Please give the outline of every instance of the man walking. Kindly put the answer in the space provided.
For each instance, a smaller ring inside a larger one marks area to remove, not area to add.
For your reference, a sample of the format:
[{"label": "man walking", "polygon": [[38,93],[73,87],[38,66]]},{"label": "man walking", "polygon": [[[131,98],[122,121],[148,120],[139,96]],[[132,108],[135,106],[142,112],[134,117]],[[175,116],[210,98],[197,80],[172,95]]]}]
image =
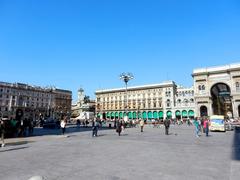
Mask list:
[{"label": "man walking", "polygon": [[170,120],[169,119],[165,119],[164,121],[165,131],[165,135],[168,135],[169,134]]},{"label": "man walking", "polygon": [[206,119],[204,121],[204,130],[206,134],[206,136],[208,136],[209,130],[209,121],[210,120]]},{"label": "man walking", "polygon": [[97,120],[95,118],[92,123],[92,137],[96,137],[97,135],[99,124]]},{"label": "man walking", "polygon": [[116,131],[120,137],[121,134],[122,128],[122,125],[123,127],[122,121],[118,120],[116,126]]}]

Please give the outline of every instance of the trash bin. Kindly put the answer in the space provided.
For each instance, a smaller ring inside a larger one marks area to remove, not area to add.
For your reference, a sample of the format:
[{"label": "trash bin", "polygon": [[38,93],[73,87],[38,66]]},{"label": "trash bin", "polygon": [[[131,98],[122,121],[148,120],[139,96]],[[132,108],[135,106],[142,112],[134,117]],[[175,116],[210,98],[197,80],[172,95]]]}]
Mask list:
[{"label": "trash bin", "polygon": [[111,124],[109,124],[109,128],[111,128]]}]

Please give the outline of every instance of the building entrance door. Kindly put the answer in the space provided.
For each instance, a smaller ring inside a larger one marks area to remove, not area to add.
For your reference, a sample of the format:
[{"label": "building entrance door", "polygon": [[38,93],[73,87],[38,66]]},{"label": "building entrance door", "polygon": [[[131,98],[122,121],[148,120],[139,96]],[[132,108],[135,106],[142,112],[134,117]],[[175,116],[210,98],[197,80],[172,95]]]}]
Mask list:
[{"label": "building entrance door", "polygon": [[227,116],[230,114],[232,114],[232,107],[231,96],[231,92],[229,86],[223,83],[217,83],[219,84],[215,84],[211,89],[212,104],[213,114],[216,115],[222,115]]}]

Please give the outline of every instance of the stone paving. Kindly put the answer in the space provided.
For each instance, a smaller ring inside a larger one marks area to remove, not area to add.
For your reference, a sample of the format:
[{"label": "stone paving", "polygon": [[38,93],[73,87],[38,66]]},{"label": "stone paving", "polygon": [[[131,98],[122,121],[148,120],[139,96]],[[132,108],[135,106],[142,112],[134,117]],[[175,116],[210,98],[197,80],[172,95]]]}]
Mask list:
[{"label": "stone paving", "polygon": [[47,180],[77,180],[81,179],[114,180],[160,180],[216,180],[236,180],[240,179],[240,150],[240,134],[233,131],[228,131],[225,133],[216,132],[210,133],[210,137],[205,137],[203,133],[200,138],[195,138],[193,127],[183,126],[170,126],[170,135],[164,135],[164,128],[159,128],[145,127],[142,134],[139,128],[127,128],[119,138],[114,129],[105,129],[99,131],[99,136],[92,138],[90,128],[88,130],[84,129],[68,128],[66,136],[59,135],[59,130],[44,130],[38,129],[36,132],[37,136],[25,138],[15,138],[6,140],[7,144],[6,147],[0,149],[0,180],[28,180],[30,177],[38,175],[42,176]]}]

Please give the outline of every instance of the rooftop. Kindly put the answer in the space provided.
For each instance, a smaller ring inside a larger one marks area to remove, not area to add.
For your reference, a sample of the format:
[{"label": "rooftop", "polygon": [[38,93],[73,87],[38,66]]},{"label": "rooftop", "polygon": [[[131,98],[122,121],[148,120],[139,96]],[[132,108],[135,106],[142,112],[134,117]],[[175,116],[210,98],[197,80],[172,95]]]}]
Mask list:
[{"label": "rooftop", "polygon": [[[165,81],[165,82],[157,84],[144,85],[140,86],[136,86],[128,87],[128,90],[142,89],[146,89],[160,87],[170,86],[175,85],[175,82],[173,81]],[[114,91],[125,91],[125,88],[117,88],[113,89],[110,89],[98,90],[95,92],[96,94],[99,93],[116,92]]]},{"label": "rooftop", "polygon": [[235,63],[233,64],[226,65],[220,66],[215,66],[202,68],[198,68],[193,70],[193,75],[195,75],[205,73],[213,73],[224,72],[237,69],[240,69],[240,63]]}]

